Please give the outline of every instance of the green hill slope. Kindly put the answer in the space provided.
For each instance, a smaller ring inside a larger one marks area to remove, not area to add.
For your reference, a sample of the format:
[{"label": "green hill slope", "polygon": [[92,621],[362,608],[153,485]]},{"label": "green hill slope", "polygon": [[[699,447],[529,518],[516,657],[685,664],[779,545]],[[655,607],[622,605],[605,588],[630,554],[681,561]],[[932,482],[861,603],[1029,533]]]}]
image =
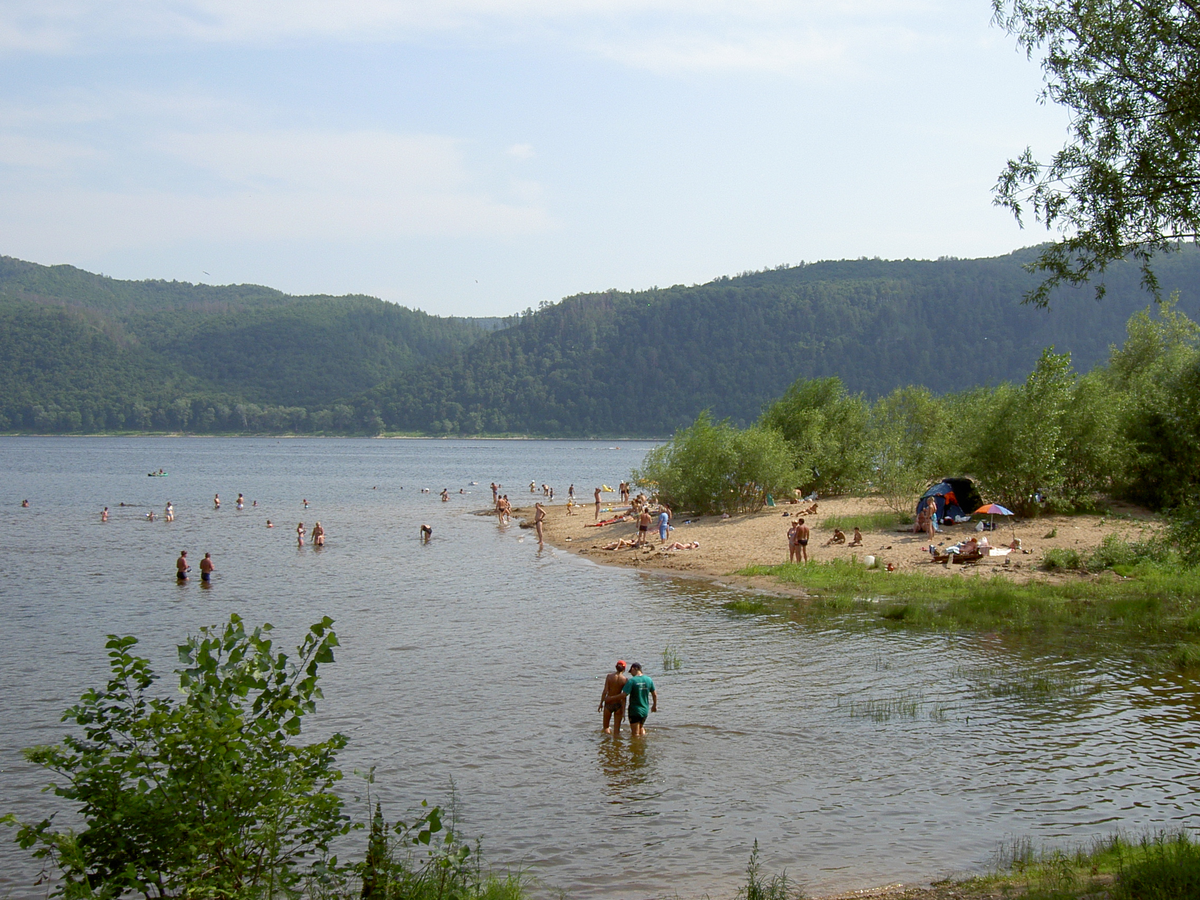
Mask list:
[{"label": "green hill slope", "polygon": [[[850,390],[874,397],[906,384],[922,384],[938,392],[1025,378],[1045,345],[1070,352],[1081,371],[1105,359],[1110,344],[1122,342],[1128,316],[1148,303],[1135,266],[1114,266],[1103,302],[1087,290],[1059,293],[1050,311],[1020,305],[1033,279],[1021,267],[1036,251],[1027,250],[997,258],[976,260],[824,262],[724,278],[700,286],[582,294],[508,321],[441,318],[367,297],[295,297],[255,285],[217,287],[158,281],[117,281],[66,266],[45,267],[0,256],[0,430],[66,432],[99,430],[278,431],[376,433],[382,430],[442,434],[517,433],[557,436],[667,435],[705,409],[744,426],[797,379],[839,375]],[[1180,291],[1180,310],[1200,319],[1200,252],[1190,248],[1162,259],[1156,266],[1164,291]]]},{"label": "green hill slope", "polygon": [[[453,364],[407,373],[371,391],[357,404],[364,415],[377,416],[390,428],[452,432],[509,431],[539,434],[667,435],[705,409],[744,426],[796,379],[839,375],[850,390],[876,397],[904,384],[923,384],[938,392],[1025,378],[1047,344],[1072,353],[1078,369],[1086,369],[1106,358],[1109,344],[1122,342],[1127,317],[1148,303],[1135,266],[1120,265],[1111,272],[1106,299],[1097,303],[1091,290],[1060,292],[1048,312],[1020,304],[1033,279],[1020,266],[1034,255],[1026,250],[1002,258],[978,260],[828,262],[721,279],[702,286],[578,295],[524,317],[513,327],[480,340]],[[1165,258],[1158,267],[1164,291],[1180,291],[1180,308],[1192,315],[1200,302],[1200,252],[1190,249]]]},{"label": "green hill slope", "polygon": [[238,403],[288,408],[288,422],[297,419],[296,410],[316,410],[368,389],[406,369],[454,356],[496,325],[433,316],[368,297],[294,297],[257,285],[214,286],[158,281],[119,281],[66,266],[45,267],[0,256],[0,303],[5,327],[0,339],[0,358],[8,363],[0,378],[0,412],[10,427],[46,430],[195,427],[206,418],[215,429],[221,419],[237,430],[245,417],[232,414]]}]

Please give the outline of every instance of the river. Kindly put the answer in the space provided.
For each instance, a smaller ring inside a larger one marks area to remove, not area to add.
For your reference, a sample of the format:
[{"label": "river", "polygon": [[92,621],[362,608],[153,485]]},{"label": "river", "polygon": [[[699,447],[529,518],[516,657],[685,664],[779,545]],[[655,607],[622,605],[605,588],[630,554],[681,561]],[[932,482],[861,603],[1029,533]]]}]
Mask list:
[{"label": "river", "polygon": [[[250,623],[271,622],[285,648],[298,643],[308,625],[329,614],[343,646],[322,675],[325,699],[312,724],[315,735],[338,729],[351,739],[341,758],[347,797],[362,797],[353,770],[376,766],[376,789],[389,819],[404,818],[424,799],[445,803],[453,786],[462,833],[480,837],[490,863],[521,869],[549,891],[573,898],[734,896],[756,838],[765,871],[784,869],[811,894],[981,871],[1006,840],[1069,848],[1112,832],[1185,827],[1194,822],[1199,728],[1196,685],[1170,676],[1147,677],[1121,659],[1045,657],[992,637],[896,632],[855,625],[811,627],[728,611],[729,591],[601,567],[550,547],[539,551],[531,533],[472,513],[491,504],[489,482],[498,480],[517,506],[532,504],[528,482],[551,483],[561,504],[571,482],[586,502],[594,487],[623,480],[652,445],[644,442],[0,437],[0,688],[0,809],[30,820],[46,814],[53,799],[38,791],[49,775],[24,763],[20,748],[62,737],[61,711],[106,677],[105,634],[133,634],[169,684],[177,643],[204,624],[219,624],[235,611]],[[602,735],[596,707],[603,677],[618,657],[645,664],[661,698],[644,740]],[[0,895],[22,900],[45,894],[30,884],[38,868],[7,840],[0,847]],[[181,548],[217,560],[213,586],[174,583],[172,563]],[[296,548],[294,526],[320,520],[329,537],[325,549]],[[146,521],[171,500],[177,520]],[[679,656],[680,668],[662,671],[667,648]],[[417,540],[422,522],[434,528],[432,542]]]}]

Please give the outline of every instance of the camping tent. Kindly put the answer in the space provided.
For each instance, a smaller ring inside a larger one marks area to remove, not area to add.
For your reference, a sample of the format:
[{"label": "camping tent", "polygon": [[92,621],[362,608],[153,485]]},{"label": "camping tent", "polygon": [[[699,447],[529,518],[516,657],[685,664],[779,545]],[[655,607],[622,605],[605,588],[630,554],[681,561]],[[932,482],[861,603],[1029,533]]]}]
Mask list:
[{"label": "camping tent", "polygon": [[934,503],[939,520],[944,520],[948,515],[951,519],[968,515],[964,510],[973,510],[982,505],[982,500],[972,480],[965,477],[945,478],[928,488],[917,503],[918,512],[930,502]]}]

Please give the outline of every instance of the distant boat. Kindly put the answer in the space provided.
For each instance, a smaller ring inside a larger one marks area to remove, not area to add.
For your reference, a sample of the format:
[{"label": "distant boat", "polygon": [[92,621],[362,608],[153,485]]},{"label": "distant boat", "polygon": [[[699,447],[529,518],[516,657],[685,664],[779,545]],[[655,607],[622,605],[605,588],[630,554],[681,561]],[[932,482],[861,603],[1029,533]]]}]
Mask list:
[{"label": "distant boat", "polygon": [[165,477],[170,473],[160,470],[159,472],[155,472],[147,473],[148,477]]}]

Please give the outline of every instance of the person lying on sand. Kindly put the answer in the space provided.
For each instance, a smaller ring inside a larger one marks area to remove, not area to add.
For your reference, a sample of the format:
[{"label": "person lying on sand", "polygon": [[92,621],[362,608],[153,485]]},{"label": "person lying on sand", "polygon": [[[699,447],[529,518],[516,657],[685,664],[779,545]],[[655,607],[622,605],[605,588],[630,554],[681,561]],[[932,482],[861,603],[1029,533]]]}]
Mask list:
[{"label": "person lying on sand", "polygon": [[623,539],[620,539],[602,547],[603,550],[615,550],[635,547],[639,544],[637,542]]},{"label": "person lying on sand", "polygon": [[863,537],[859,528],[856,525],[853,530],[853,536],[849,546],[855,547],[856,546],[861,546],[863,542]]},{"label": "person lying on sand", "polygon": [[826,542],[826,546],[833,544],[846,544],[846,537],[843,531],[839,529],[835,529],[832,537]]},{"label": "person lying on sand", "polygon": [[698,549],[700,545],[697,541],[680,543],[678,541],[666,546],[662,549],[669,551]]}]

